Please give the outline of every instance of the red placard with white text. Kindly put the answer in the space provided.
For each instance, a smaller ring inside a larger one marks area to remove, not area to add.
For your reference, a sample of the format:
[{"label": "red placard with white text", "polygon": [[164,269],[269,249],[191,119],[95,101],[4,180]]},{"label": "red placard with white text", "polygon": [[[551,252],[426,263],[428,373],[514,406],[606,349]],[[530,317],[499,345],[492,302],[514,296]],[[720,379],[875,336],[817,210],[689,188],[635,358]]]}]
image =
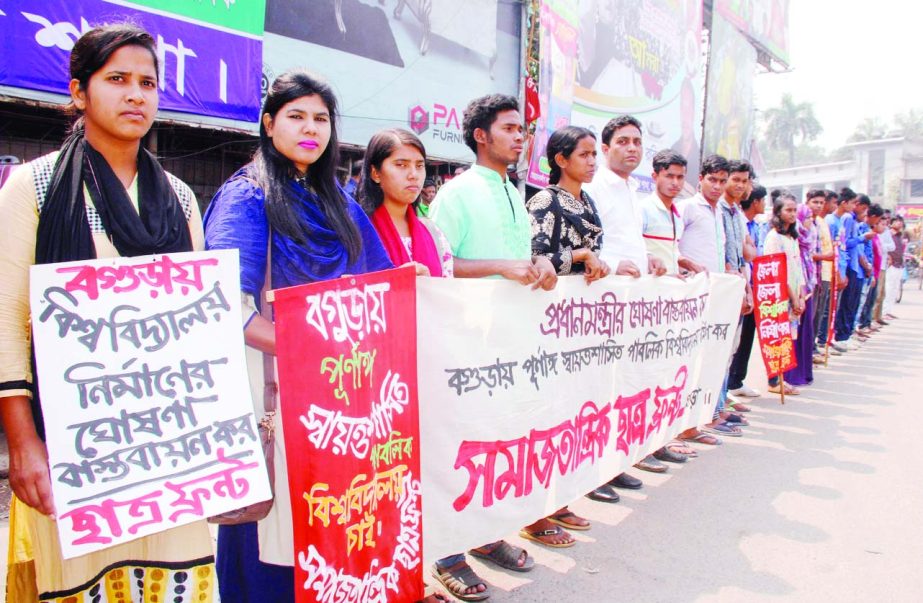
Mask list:
[{"label": "red placard with white text", "polygon": [[767,377],[774,377],[797,366],[789,314],[789,299],[787,285],[787,259],[784,253],[777,253],[756,258],[753,262],[754,315],[761,353],[767,370]]},{"label": "red placard with white text", "polygon": [[276,341],[281,402],[294,527],[296,601],[303,602],[415,601],[423,597],[419,431],[416,364],[416,315],[415,272],[411,267],[275,290]]}]

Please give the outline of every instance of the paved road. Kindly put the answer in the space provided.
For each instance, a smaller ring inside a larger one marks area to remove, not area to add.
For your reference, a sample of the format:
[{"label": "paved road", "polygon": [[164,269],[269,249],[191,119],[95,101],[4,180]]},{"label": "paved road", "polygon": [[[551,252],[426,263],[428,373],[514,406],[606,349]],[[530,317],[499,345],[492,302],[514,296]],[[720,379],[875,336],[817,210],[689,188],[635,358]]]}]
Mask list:
[{"label": "paved road", "polygon": [[[476,569],[491,582],[495,602],[630,601],[656,602],[715,601],[923,601],[923,486],[919,461],[923,445],[919,427],[923,379],[923,295],[914,288],[898,307],[899,319],[857,352],[831,360],[831,367],[817,371],[815,384],[781,406],[776,396],[758,399],[744,438],[726,438],[724,447],[702,451],[699,458],[662,475],[633,471],[646,482],[639,494],[623,493],[622,502],[612,507],[586,500],[577,501],[572,508],[595,522],[591,531],[574,535],[581,541],[572,548],[554,552],[511,538],[535,554],[538,566],[531,574],[515,575],[492,571],[477,563]],[[758,374],[753,385],[765,389]]]},{"label": "paved road", "polygon": [[[831,367],[818,371],[815,385],[781,406],[775,396],[757,400],[745,438],[727,440],[719,449],[702,448],[700,457],[663,475],[635,472],[646,481],[643,491],[623,494],[622,503],[612,506],[581,499],[571,507],[594,522],[592,531],[574,534],[581,541],[572,549],[549,551],[512,536],[513,541],[530,549],[538,560],[536,570],[523,576],[497,571],[472,562],[481,575],[491,581],[494,602],[642,601],[646,603],[700,601],[923,601],[923,482],[918,461],[923,445],[918,427],[923,383],[923,292],[908,291],[898,313],[903,317],[855,353],[832,359]],[[751,385],[760,387],[757,363],[753,365]],[[0,542],[6,543],[6,521],[0,521]],[[0,563],[0,582],[6,571]]]}]

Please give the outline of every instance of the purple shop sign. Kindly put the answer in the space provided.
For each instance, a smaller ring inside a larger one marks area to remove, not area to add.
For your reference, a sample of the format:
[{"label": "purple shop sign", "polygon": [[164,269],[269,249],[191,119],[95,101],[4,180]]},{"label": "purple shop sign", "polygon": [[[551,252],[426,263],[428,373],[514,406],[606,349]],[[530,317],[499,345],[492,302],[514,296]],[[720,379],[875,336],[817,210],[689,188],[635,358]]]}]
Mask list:
[{"label": "purple shop sign", "polygon": [[64,94],[68,94],[68,61],[71,48],[82,33],[98,24],[129,20],[146,29],[156,39],[160,58],[160,109],[255,123],[259,117],[262,39],[186,21],[181,17],[164,16],[95,0],[50,0],[42,2],[31,0],[0,0],[0,85]]}]

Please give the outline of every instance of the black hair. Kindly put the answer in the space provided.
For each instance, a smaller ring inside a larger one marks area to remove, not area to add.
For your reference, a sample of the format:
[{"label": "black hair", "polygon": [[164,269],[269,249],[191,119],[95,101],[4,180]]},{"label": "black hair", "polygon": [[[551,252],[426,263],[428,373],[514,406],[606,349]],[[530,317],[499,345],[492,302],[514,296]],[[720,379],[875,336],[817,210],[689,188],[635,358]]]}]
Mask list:
[{"label": "black hair", "polygon": [[753,177],[754,171],[750,163],[745,160],[740,159],[728,160],[728,170],[729,174],[734,173],[747,172],[749,177]]},{"label": "black hair", "polygon": [[903,217],[899,215],[894,215],[896,216],[893,216],[891,221],[893,225],[894,222],[899,222],[903,225],[906,224],[904,219]]},{"label": "black hair", "polygon": [[702,163],[700,170],[700,176],[717,173],[722,171],[727,172],[729,171],[729,167],[727,159],[720,155],[714,154],[707,157]]},{"label": "black hair", "polygon": [[770,193],[770,197],[772,202],[775,203],[775,202],[785,191],[782,189],[780,189],[776,188],[778,189],[773,189]]},{"label": "black hair", "polygon": [[865,194],[859,194],[858,197],[858,203],[859,205],[863,205],[870,206],[871,204],[871,199]]},{"label": "black hair", "polygon": [[[78,80],[80,90],[86,91],[90,78],[105,65],[116,51],[125,46],[138,46],[146,49],[151,53],[156,75],[160,72],[155,39],[147,31],[132,23],[124,22],[99,26],[89,30],[78,39],[71,50],[69,62],[69,78]],[[71,128],[75,131],[83,129],[83,118],[79,116]],[[80,114],[72,102],[66,108],[71,113]]]},{"label": "black hair", "polygon": [[884,210],[879,204],[875,203],[870,205],[867,215],[869,217],[880,217],[884,215]]},{"label": "black hair", "polygon": [[[302,69],[293,69],[283,73],[274,80],[265,99],[261,114],[273,120],[283,106],[302,97],[316,95],[322,99],[330,115],[330,138],[326,148],[317,161],[309,166],[305,182],[317,195],[321,210],[347,251],[350,263],[357,261],[362,249],[362,241],[359,232],[348,211],[346,195],[340,190],[336,178],[337,161],[340,156],[336,124],[338,114],[336,97],[328,83]],[[276,149],[261,117],[259,135],[259,144],[248,171],[264,191],[266,214],[271,228],[299,244],[306,244],[310,234],[290,198],[288,181],[299,176],[292,161]]]},{"label": "black hair", "polygon": [[561,176],[561,168],[557,165],[556,157],[559,153],[565,158],[569,158],[576,148],[580,141],[587,137],[591,137],[595,144],[596,137],[594,133],[586,128],[574,126],[566,126],[553,132],[547,143],[546,154],[550,167],[549,184],[557,184]]},{"label": "black hair", "polygon": [[652,167],[654,173],[659,173],[674,165],[677,165],[685,168],[688,164],[686,159],[679,153],[670,149],[662,149],[656,153],[652,159]]},{"label": "black hair", "polygon": [[519,111],[519,101],[514,97],[509,95],[493,94],[477,98],[469,102],[463,113],[462,127],[465,144],[471,149],[473,153],[477,154],[477,144],[474,134],[475,130],[480,129],[488,133],[498,114],[502,112],[512,110]]},{"label": "black hair", "polygon": [[622,115],[617,117],[610,119],[604,127],[602,131],[601,138],[602,143],[607,145],[611,144],[611,140],[614,132],[626,126],[633,126],[637,128],[639,132],[643,133],[641,122],[631,115]]},{"label": "black hair", "polygon": [[753,203],[763,199],[767,196],[767,192],[766,188],[760,185],[755,185],[751,191],[750,195],[745,199],[740,202],[741,208],[745,210],[749,209]]},{"label": "black hair", "polygon": [[826,191],[825,189],[825,197],[826,201],[835,200],[833,201],[838,201],[839,199],[839,195],[835,192],[831,190],[827,189]]},{"label": "black hair", "polygon": [[426,155],[425,147],[419,138],[411,132],[404,129],[395,128],[380,131],[372,136],[368,144],[363,162],[362,174],[357,192],[359,200],[366,212],[370,214],[376,210],[384,201],[384,193],[380,184],[373,180],[371,173],[373,166],[376,170],[380,170],[384,161],[393,154],[400,145],[406,144],[418,149],[425,161]]},{"label": "black hair", "polygon": [[784,207],[786,201],[790,200],[797,205],[797,201],[794,196],[787,192],[779,191],[780,194],[773,200],[773,215],[771,221],[772,226],[778,233],[798,239],[797,220],[789,225],[785,225],[781,218],[781,212]]},{"label": "black hair", "polygon": [[363,161],[356,161],[351,164],[350,176],[357,176],[361,174],[363,167]]},{"label": "black hair", "polygon": [[857,197],[857,195],[850,187],[844,187],[840,190],[838,203],[841,204],[851,201]]},{"label": "black hair", "polygon": [[806,194],[805,199],[808,200],[817,197],[822,197],[826,200],[827,196],[825,190],[821,189],[810,189]]},{"label": "black hair", "polygon": [[436,185],[435,181],[432,179],[428,178],[424,181],[422,189],[431,186],[435,187]]}]

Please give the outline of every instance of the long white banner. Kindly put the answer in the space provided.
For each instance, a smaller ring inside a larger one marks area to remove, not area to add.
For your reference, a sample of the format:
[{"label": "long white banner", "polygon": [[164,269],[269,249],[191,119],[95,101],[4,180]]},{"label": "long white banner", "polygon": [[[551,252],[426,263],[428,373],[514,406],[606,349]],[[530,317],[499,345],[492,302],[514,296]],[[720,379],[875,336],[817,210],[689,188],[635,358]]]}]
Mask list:
[{"label": "long white banner", "polygon": [[680,431],[710,421],[725,374],[737,325],[745,281],[730,275],[700,275],[693,279],[610,277],[587,286],[581,277],[563,277],[552,292],[535,291],[505,280],[418,279],[418,371],[424,500],[424,553],[428,561],[492,542],[579,498],[660,447]]}]

